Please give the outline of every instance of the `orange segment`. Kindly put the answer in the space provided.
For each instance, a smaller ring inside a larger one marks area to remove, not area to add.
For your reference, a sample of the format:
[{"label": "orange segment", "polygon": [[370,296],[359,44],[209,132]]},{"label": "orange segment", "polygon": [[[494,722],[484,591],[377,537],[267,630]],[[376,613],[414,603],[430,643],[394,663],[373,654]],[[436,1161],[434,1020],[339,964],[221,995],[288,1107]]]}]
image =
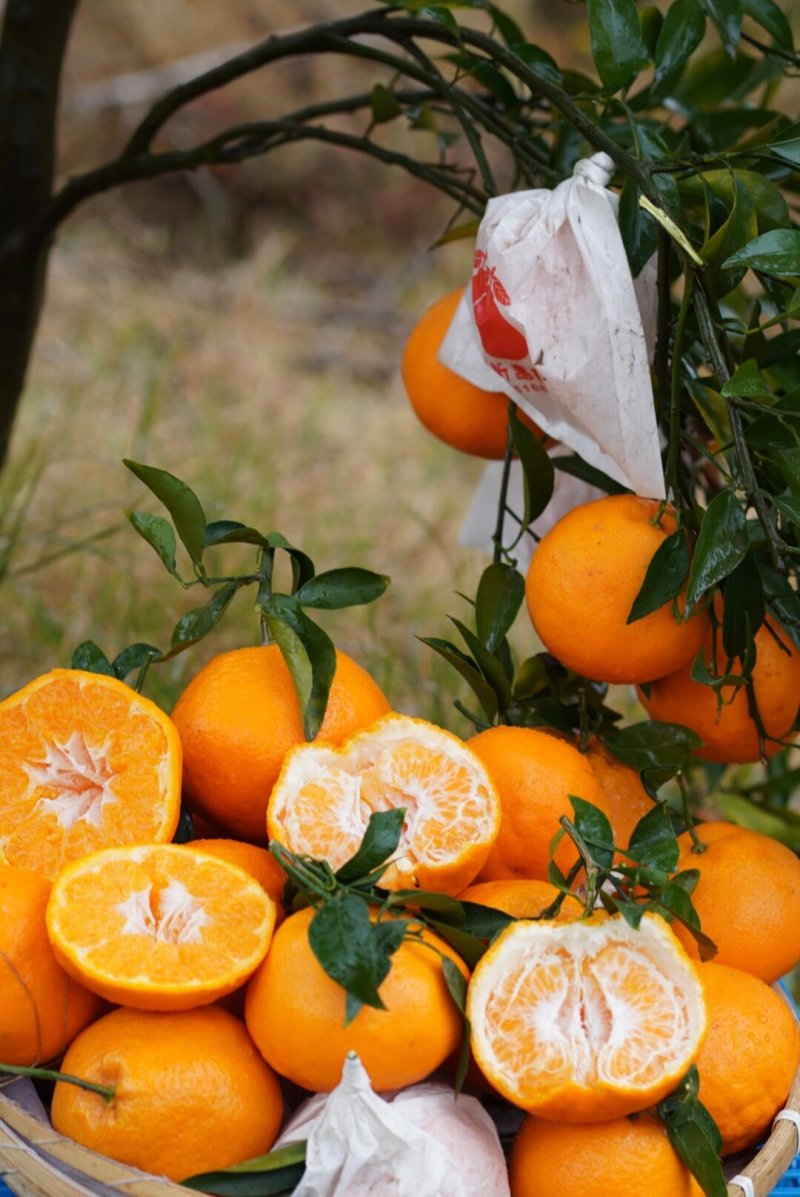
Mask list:
[{"label": "orange segment", "polygon": [[502,1095],[514,1103],[543,1117],[579,1122],[613,1118],[645,1109],[669,1093],[695,1057],[705,1032],[706,1018],[702,987],[696,971],[665,921],[645,913],[639,930],[632,929],[621,917],[598,914],[587,920],[568,923],[517,922],[501,934],[476,967],[468,992],[467,1011],[473,1030],[473,1050],[481,1070]]},{"label": "orange segment", "polygon": [[38,678],[0,704],[0,859],[54,877],[64,864],[106,846],[171,840],[177,826],[180,800],[181,748],[178,734],[169,717],[151,702],[117,679],[76,670],[55,670]]},{"label": "orange segment", "polygon": [[177,1010],[211,1002],[240,986],[263,959],[273,933],[276,905],[258,882],[239,867],[202,851],[174,844],[103,850],[73,863],[61,873],[54,884],[47,910],[47,929],[55,953],[65,970],[111,1002],[144,1009]]},{"label": "orange segment", "polygon": [[354,736],[339,749],[314,744],[301,746],[289,752],[268,807],[268,835],[294,852],[329,861],[336,870],[357,850],[372,813],[402,807],[407,814],[395,859],[380,881],[388,889],[416,886],[456,894],[475,877],[487,857],[499,827],[499,804],[494,786],[478,757],[457,737],[425,721],[391,713]]}]

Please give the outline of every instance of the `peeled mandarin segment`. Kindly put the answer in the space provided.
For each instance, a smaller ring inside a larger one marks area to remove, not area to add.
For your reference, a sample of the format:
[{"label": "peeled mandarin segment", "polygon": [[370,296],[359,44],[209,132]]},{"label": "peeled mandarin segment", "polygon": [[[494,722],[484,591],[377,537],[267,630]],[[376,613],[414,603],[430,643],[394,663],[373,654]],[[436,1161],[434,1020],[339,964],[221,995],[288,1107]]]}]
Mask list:
[{"label": "peeled mandarin segment", "polygon": [[0,704],[0,859],[54,877],[64,864],[106,846],[171,840],[177,826],[180,800],[181,746],[176,729],[164,711],[117,679],[76,670],[55,670],[39,678]]},{"label": "peeled mandarin segment", "polygon": [[268,807],[268,834],[293,852],[327,860],[337,870],[356,852],[372,813],[402,807],[406,814],[401,840],[393,862],[382,877],[381,884],[390,889],[418,886],[455,894],[473,879],[488,855],[499,827],[499,804],[494,786],[481,762],[458,738],[423,720],[391,713],[347,741],[340,749],[305,744],[289,752]]},{"label": "peeled mandarin segment", "polygon": [[512,1102],[540,1116],[578,1122],[613,1118],[647,1108],[670,1092],[695,1057],[705,1032],[706,1018],[702,987],[695,969],[667,925],[655,916],[645,914],[637,931],[619,917],[597,916],[573,923],[527,922],[514,924],[501,934],[476,967],[468,992],[467,1013],[472,1025],[472,1047],[480,1068],[498,1091]]},{"label": "peeled mandarin segment", "polygon": [[56,956],[70,974],[107,1000],[143,1009],[177,1010],[211,1002],[243,984],[265,956],[275,923],[276,905],[258,882],[240,868],[208,853],[175,844],[100,851],[69,865],[56,879],[47,910],[47,929]]}]

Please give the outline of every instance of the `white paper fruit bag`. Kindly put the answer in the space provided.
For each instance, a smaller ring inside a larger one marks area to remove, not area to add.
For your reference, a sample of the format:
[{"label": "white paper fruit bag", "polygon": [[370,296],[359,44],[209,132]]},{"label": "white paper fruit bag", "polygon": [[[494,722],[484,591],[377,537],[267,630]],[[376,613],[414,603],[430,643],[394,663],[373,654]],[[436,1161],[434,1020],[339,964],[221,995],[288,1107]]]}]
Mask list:
[{"label": "white paper fruit bag", "polygon": [[295,1197],[367,1197],[376,1193],[384,1197],[439,1197],[449,1193],[461,1197],[509,1197],[507,1170],[496,1126],[476,1098],[462,1095],[455,1099],[452,1088],[435,1082],[420,1083],[385,1099],[375,1093],[356,1053],[350,1053],[344,1064],[341,1083],[330,1093],[312,1096],[295,1114],[274,1146],[307,1139],[306,1170],[295,1192]]},{"label": "white paper fruit bag", "polygon": [[665,494],[649,369],[656,309],[655,264],[650,262],[635,281],[632,277],[617,223],[618,197],[606,188],[613,172],[613,161],[603,153],[577,163],[573,176],[553,189],[517,192],[490,200],[477,237],[471,286],[467,288],[440,350],[439,359],[458,374],[483,389],[503,391],[547,433],[622,484],[647,497],[662,498]]}]

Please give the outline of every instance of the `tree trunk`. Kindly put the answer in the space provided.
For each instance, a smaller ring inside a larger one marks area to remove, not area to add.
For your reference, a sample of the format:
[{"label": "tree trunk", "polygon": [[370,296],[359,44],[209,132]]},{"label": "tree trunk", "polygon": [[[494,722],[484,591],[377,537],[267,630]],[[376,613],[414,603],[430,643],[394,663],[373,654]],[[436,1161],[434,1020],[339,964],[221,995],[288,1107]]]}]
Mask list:
[{"label": "tree trunk", "polygon": [[7,0],[0,42],[0,465],[4,463],[41,310],[50,245],[27,245],[25,232],[30,229],[52,196],[55,158],[56,128],[61,72],[69,31],[80,0]]}]

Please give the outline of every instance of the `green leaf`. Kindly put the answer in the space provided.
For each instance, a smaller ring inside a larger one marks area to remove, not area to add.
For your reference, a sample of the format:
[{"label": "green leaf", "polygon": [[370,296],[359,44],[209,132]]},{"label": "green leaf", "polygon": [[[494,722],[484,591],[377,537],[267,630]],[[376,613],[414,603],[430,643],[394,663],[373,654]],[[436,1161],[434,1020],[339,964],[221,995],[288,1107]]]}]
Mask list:
[{"label": "green leaf", "polygon": [[491,940],[497,934],[515,920],[513,916],[488,906],[467,901],[462,901],[463,919],[463,927],[466,932],[480,939]]},{"label": "green leaf", "polygon": [[702,0],[705,10],[715,27],[727,51],[733,56],[740,39],[742,26],[743,13],[741,0]]},{"label": "green leaf", "polygon": [[742,657],[753,636],[762,623],[765,615],[765,596],[760,574],[752,555],[747,555],[724,582],[724,603],[722,629],[722,641],[725,654],[730,658]]},{"label": "green leaf", "polygon": [[748,244],[730,256],[723,264],[723,268],[745,267],[778,277],[789,277],[800,275],[800,229],[773,229],[756,237]]},{"label": "green leaf", "polygon": [[620,230],[633,277],[637,277],[645,265],[656,251],[658,243],[658,227],[652,216],[640,206],[639,201],[641,194],[639,187],[632,178],[628,177],[624,183],[620,198],[619,209],[619,222]]},{"label": "green leaf", "polygon": [[635,0],[587,0],[592,54],[601,80],[606,92],[612,94],[631,83],[638,72],[648,61],[648,55],[643,42]]},{"label": "green leaf", "polygon": [[769,153],[777,157],[782,161],[789,165],[794,169],[800,169],[800,137],[772,143],[767,147]]},{"label": "green leaf", "polygon": [[[775,614],[792,639],[796,647],[800,648],[800,598],[787,577],[779,572],[767,561],[758,557],[757,562],[768,606]],[[800,504],[797,515],[800,524]]]},{"label": "green leaf", "polygon": [[439,638],[420,637],[421,642],[427,645],[457,670],[469,685],[479,701],[490,723],[494,721],[498,713],[497,695],[492,687],[486,680],[472,659],[468,657],[449,642]]},{"label": "green leaf", "polygon": [[626,622],[630,624],[657,610],[678,595],[683,587],[689,571],[690,557],[687,540],[683,531],[678,529],[664,540],[655,553],[648,567],[641,587],[632,606]]},{"label": "green leaf", "polygon": [[111,663],[100,647],[94,641],[88,640],[79,644],[75,649],[72,655],[70,668],[112,677],[117,676]]},{"label": "green leaf", "polygon": [[509,403],[509,424],[515,450],[520,460],[523,473],[524,503],[523,526],[527,526],[544,511],[552,496],[554,485],[554,466],[541,441],[518,417],[515,404]]},{"label": "green leaf", "polygon": [[125,648],[115,657],[112,663],[113,672],[120,680],[124,680],[132,672],[140,669],[149,661],[157,661],[161,656],[160,650],[154,646],[139,642]]},{"label": "green leaf", "polygon": [[564,80],[563,73],[553,58],[543,49],[537,45],[529,43],[513,45],[514,54],[537,74],[541,75],[545,79],[560,85]]},{"label": "green leaf", "polygon": [[488,650],[478,636],[459,620],[451,617],[452,621],[460,633],[473,656],[474,660],[480,671],[496,695],[498,711],[505,712],[511,700],[511,684],[498,657]]},{"label": "green leaf", "polygon": [[741,0],[743,11],[774,37],[780,47],[789,51],[793,50],[793,40],[791,27],[784,11],[772,0]]},{"label": "green leaf", "polygon": [[429,917],[428,922],[431,928],[454,949],[470,968],[474,968],[484,953],[486,947],[476,936],[469,934],[461,928],[453,926],[443,921]]},{"label": "green leaf", "polygon": [[177,622],[172,633],[171,644],[172,650],[185,648],[206,636],[218,623],[241,584],[238,579],[220,586],[205,605],[187,612]]},{"label": "green leaf", "polygon": [[[694,1119],[666,1121],[666,1130],[673,1147],[680,1158],[699,1183],[706,1197],[726,1197],[728,1190],[717,1151],[708,1134],[706,1126]],[[660,1114],[663,1103],[659,1103],[658,1109]]]},{"label": "green leaf", "polygon": [[294,596],[302,606],[320,609],[340,609],[372,602],[383,594],[390,582],[389,577],[356,567],[344,567],[323,572],[304,582]]},{"label": "green leaf", "polygon": [[506,45],[514,48],[525,41],[524,35],[519,25],[506,13],[496,5],[489,3],[487,8],[493,22]]},{"label": "green leaf", "polygon": [[606,734],[605,742],[610,752],[624,763],[641,772],[646,769],[665,768],[684,769],[691,760],[692,750],[702,744],[701,738],[683,726],[656,721],[645,721],[620,729],[614,729]]},{"label": "green leaf", "polygon": [[687,606],[694,606],[710,588],[729,575],[744,558],[749,546],[746,517],[740,502],[732,490],[723,490],[711,501],[704,515],[691,564],[687,592]]},{"label": "green leaf", "polygon": [[241,543],[258,545],[262,547],[267,547],[267,538],[255,529],[238,521],[228,520],[219,520],[207,524],[205,531],[205,543],[207,548],[224,543]]},{"label": "green leaf", "polygon": [[763,378],[756,362],[752,359],[748,359],[738,366],[733,376],[723,385],[721,393],[724,396],[734,396],[750,398],[756,398],[768,395],[772,392],[769,385]]},{"label": "green leaf", "polygon": [[588,464],[578,454],[555,457],[551,459],[555,469],[587,482],[610,494],[619,494],[630,493],[629,489],[600,470]]},{"label": "green leaf", "polygon": [[463,975],[457,966],[449,957],[443,956],[441,961],[443,976],[449,993],[462,1016],[464,1027],[464,1032],[460,1046],[457,1066],[454,1078],[454,1089],[456,1096],[460,1093],[467,1075],[470,1059],[470,1024],[466,1012],[467,982]]},{"label": "green leaf", "polygon": [[186,1187],[222,1197],[282,1197],[293,1192],[305,1172],[306,1140],[290,1143],[267,1154],[226,1169],[198,1174],[180,1182]]},{"label": "green leaf", "polygon": [[663,26],[660,32],[656,48],[655,61],[654,92],[659,92],[659,85],[670,78],[674,77],[700,43],[705,33],[706,19],[698,0],[673,0],[666,12]]},{"label": "green leaf", "polygon": [[614,856],[614,843],[611,825],[605,813],[591,803],[577,796],[570,794],[568,796],[574,812],[574,826],[584,843],[590,850],[592,859],[600,869],[607,870],[612,867]]},{"label": "green leaf", "polygon": [[481,576],[476,593],[475,610],[476,627],[479,637],[492,653],[500,646],[514,622],[525,597],[525,580],[518,570],[511,565],[495,562],[486,567]]},{"label": "green leaf", "polygon": [[172,525],[163,517],[142,512],[129,510],[125,512],[129,521],[134,528],[156,552],[171,575],[177,577],[176,566],[176,538]]},{"label": "green leaf", "polygon": [[639,12],[640,27],[643,41],[650,59],[654,59],[658,39],[664,20],[663,15],[655,5],[650,4],[641,8]]},{"label": "green leaf", "polygon": [[740,282],[742,271],[723,271],[721,264],[730,258],[731,254],[749,242],[758,232],[756,211],[752,196],[737,176],[731,176],[732,204],[728,216],[702,248],[701,255],[709,269],[713,284],[721,294],[727,294]]},{"label": "green leaf", "polygon": [[394,95],[383,84],[377,83],[372,87],[371,98],[371,104],[372,118],[375,124],[383,124],[391,121],[403,113],[403,107]]},{"label": "green leaf", "polygon": [[427,6],[419,10],[419,15],[434,21],[448,29],[448,31],[458,37],[460,36],[458,25],[454,17],[447,7],[439,5]]},{"label": "green leaf", "polygon": [[367,828],[357,851],[336,873],[337,879],[344,884],[351,884],[387,863],[398,847],[406,814],[405,808],[401,807],[383,811],[374,812],[370,815]]},{"label": "green leaf", "polygon": [[[335,646],[329,636],[300,609],[297,597],[277,594],[259,600],[259,606],[280,649],[294,681],[302,718],[305,738],[310,741],[315,738],[323,722],[337,663]],[[294,635],[290,637],[284,628],[289,629]],[[298,640],[303,652],[299,652]]]},{"label": "green leaf", "polygon": [[204,511],[197,497],[188,485],[167,471],[135,462],[124,458],[124,464],[143,482],[168,510],[178,535],[195,565],[201,564],[206,538],[206,520]]},{"label": "green leaf", "polygon": [[373,927],[367,902],[357,895],[340,890],[334,893],[316,912],[309,926],[309,943],[320,965],[328,975],[361,1003],[382,1010],[385,1006],[377,991],[388,972],[391,964],[389,957],[379,951],[378,945],[373,937]]},{"label": "green leaf", "polygon": [[673,827],[663,803],[658,803],[638,821],[632,832],[628,847],[631,855],[640,863],[671,872],[676,869],[680,850]]}]

